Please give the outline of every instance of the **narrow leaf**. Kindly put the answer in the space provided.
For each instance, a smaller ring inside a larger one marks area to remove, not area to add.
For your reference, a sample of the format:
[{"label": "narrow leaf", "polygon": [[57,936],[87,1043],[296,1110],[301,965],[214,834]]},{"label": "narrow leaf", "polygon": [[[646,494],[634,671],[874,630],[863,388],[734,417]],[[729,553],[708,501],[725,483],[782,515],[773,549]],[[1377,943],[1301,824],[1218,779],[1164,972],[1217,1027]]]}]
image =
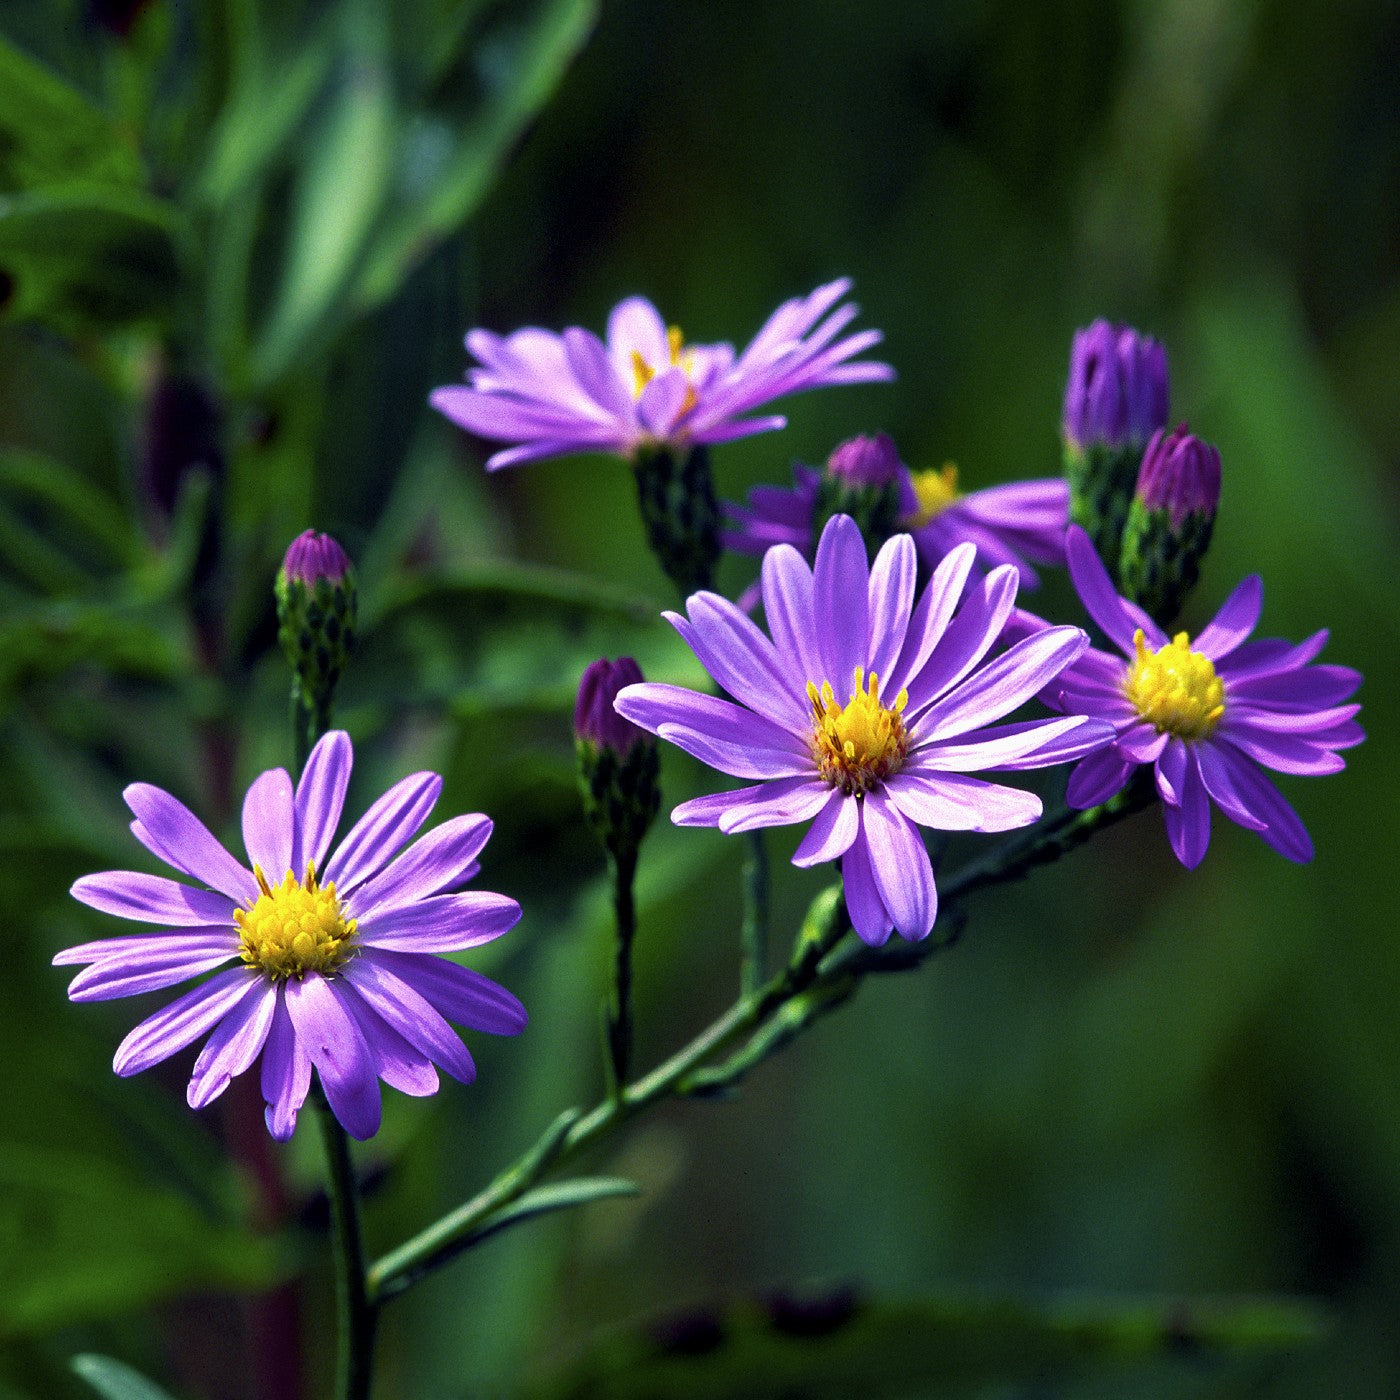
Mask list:
[{"label": "narrow leaf", "polygon": [[83,1353],[73,1357],[70,1364],[74,1373],[87,1382],[105,1400],[173,1400],[169,1394],[128,1365],[113,1358],[94,1353]]}]

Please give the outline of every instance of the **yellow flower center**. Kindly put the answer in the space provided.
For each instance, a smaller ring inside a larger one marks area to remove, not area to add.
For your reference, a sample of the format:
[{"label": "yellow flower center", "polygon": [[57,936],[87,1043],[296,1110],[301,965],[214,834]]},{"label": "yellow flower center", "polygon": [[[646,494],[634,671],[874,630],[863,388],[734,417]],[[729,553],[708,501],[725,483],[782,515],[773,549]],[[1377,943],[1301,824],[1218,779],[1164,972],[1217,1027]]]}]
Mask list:
[{"label": "yellow flower center", "polygon": [[669,359],[668,366],[659,367],[651,365],[639,351],[634,349],[630,354],[634,381],[633,392],[635,398],[639,398],[645,389],[661,368],[679,366],[689,375],[693,365],[693,355],[684,349],[683,335],[679,327],[671,326],[667,332]]},{"label": "yellow flower center", "polygon": [[901,716],[909,696],[901,689],[892,708],[881,705],[878,676],[872,672],[866,685],[863,667],[855,667],[853,694],[845,705],[838,703],[829,682],[807,684],[807,693],[812,705],[814,723],[810,743],[824,780],[831,786],[841,788],[847,795],[860,795],[900,769],[908,752],[908,736]]},{"label": "yellow flower center", "polygon": [[357,922],[344,916],[333,883],[318,887],[314,867],[309,863],[302,882],[289,870],[280,886],[270,887],[260,867],[255,867],[255,875],[262,893],[250,909],[233,911],[241,936],[240,955],[245,963],[275,980],[301,976],[309,970],[330,975],[349,957]]},{"label": "yellow flower center", "polygon": [[941,468],[909,473],[918,504],[917,510],[903,522],[909,529],[917,529],[927,524],[959,498],[957,466],[950,461]]},{"label": "yellow flower center", "polygon": [[1142,629],[1134,632],[1135,658],[1130,664],[1124,684],[1125,695],[1142,718],[1153,724],[1159,732],[1194,741],[1206,738],[1214,731],[1224,713],[1225,689],[1210,659],[1200,652],[1191,650],[1187,632],[1178,633],[1173,640],[1154,652],[1148,650]]}]

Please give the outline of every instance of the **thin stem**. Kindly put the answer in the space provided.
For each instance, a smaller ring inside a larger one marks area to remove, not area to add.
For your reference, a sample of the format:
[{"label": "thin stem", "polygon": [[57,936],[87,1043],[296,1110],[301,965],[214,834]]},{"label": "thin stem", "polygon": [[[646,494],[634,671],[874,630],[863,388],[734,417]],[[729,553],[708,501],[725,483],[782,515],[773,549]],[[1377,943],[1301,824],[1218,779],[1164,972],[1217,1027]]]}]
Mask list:
[{"label": "thin stem", "polygon": [[636,926],[634,887],[637,860],[635,851],[620,856],[610,854],[609,863],[616,925],[614,982],[609,1010],[608,1039],[611,1064],[611,1081],[614,1098],[621,1095],[629,1077],[633,1031],[632,998],[632,950]]},{"label": "thin stem", "polygon": [[377,1311],[366,1286],[365,1255],[360,1219],[358,1189],[345,1130],[336,1118],[317,1083],[313,1091],[327,1157],[336,1283],[338,1334],[336,1400],[369,1400]]},{"label": "thin stem", "polygon": [[743,875],[744,912],[741,933],[742,962],[741,967],[741,991],[746,996],[753,994],[761,984],[766,974],[770,882],[765,833],[761,828],[747,833]]},{"label": "thin stem", "polygon": [[290,696],[290,724],[292,733],[294,773],[300,775],[304,769],[311,748],[318,735],[313,735],[313,712],[304,700],[299,681],[293,679]]}]

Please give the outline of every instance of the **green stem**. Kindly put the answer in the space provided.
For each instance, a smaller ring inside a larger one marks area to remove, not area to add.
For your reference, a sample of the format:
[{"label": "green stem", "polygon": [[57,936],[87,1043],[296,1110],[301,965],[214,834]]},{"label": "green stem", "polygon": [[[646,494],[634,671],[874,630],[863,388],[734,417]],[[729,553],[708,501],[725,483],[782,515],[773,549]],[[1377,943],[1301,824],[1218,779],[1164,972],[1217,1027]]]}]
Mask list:
[{"label": "green stem", "polygon": [[614,982],[609,1011],[608,1038],[611,1066],[611,1081],[614,1098],[622,1094],[630,1072],[633,1027],[632,1006],[632,950],[636,926],[634,888],[637,854],[633,851],[621,856],[609,855],[616,930]]},{"label": "green stem", "polygon": [[312,1089],[327,1156],[329,1193],[331,1208],[338,1322],[337,1379],[336,1400],[367,1400],[370,1394],[377,1308],[366,1287],[365,1256],[359,1209],[358,1187],[346,1134],[317,1085]]},{"label": "green stem", "polygon": [[762,828],[748,832],[743,869],[743,919],[741,931],[742,962],[741,967],[741,991],[746,996],[753,994],[761,984],[766,974],[768,927],[769,923],[769,872],[765,836]]}]

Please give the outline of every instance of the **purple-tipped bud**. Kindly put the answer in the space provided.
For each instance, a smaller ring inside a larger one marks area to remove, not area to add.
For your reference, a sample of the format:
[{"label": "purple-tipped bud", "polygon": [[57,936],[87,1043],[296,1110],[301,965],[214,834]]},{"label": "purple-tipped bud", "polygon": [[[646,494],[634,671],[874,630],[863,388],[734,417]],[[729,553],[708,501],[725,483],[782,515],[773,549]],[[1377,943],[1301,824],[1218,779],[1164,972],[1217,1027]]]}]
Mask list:
[{"label": "purple-tipped bud", "polygon": [[1065,396],[1063,426],[1065,439],[1079,449],[1097,442],[1114,449],[1133,443],[1141,444],[1166,425],[1169,408],[1169,380],[1166,353],[1161,343],[1126,326],[1118,326],[1101,319],[1075,333]]},{"label": "purple-tipped bud", "polygon": [[841,481],[846,488],[883,487],[899,479],[902,467],[897,447],[891,437],[884,432],[871,436],[858,436],[843,442],[834,449],[827,462],[827,473]]},{"label": "purple-tipped bud", "polygon": [[603,658],[589,664],[581,679],[574,712],[574,729],[577,738],[601,748],[609,748],[621,756],[627,754],[638,741],[652,741],[652,736],[616,712],[614,703],[619,692],[624,686],[644,682],[644,676],[637,662],[632,657],[621,657],[615,662]]},{"label": "purple-tipped bud", "polygon": [[1165,510],[1169,512],[1173,529],[1179,529],[1187,516],[1194,513],[1213,518],[1218,507],[1221,485],[1221,460],[1219,450],[1190,433],[1184,421],[1170,433],[1158,429],[1147,446],[1137,481],[1135,496],[1150,511]]},{"label": "purple-tipped bud", "polygon": [[308,529],[296,538],[287,549],[283,564],[283,573],[288,580],[300,582],[312,588],[322,578],[333,585],[341,583],[352,567],[350,559],[338,542],[330,536]]}]

